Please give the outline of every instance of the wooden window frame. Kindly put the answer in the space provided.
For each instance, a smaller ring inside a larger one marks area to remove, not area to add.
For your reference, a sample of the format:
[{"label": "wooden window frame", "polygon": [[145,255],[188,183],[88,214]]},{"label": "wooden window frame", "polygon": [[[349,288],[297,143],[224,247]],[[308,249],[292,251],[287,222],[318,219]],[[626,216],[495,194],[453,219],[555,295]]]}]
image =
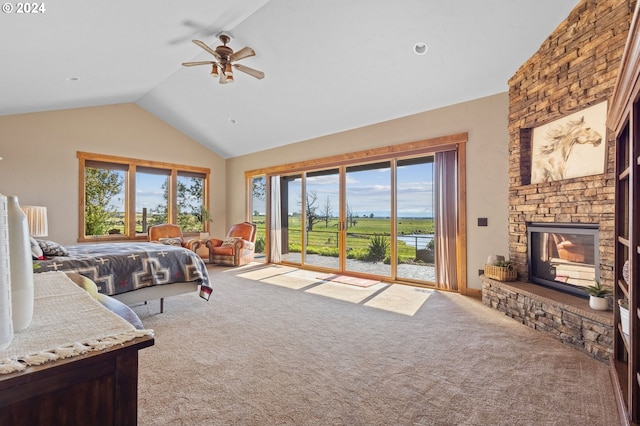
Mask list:
[{"label": "wooden window frame", "polygon": [[[185,165],[132,158],[90,153],[78,151],[77,156],[79,163],[79,179],[78,242],[115,241],[146,241],[148,238],[146,233],[136,233],[135,212],[135,204],[136,174],[137,168],[163,169],[168,171],[169,180],[168,221],[172,223],[177,223],[177,180],[180,173],[187,173],[202,175],[204,180],[203,187],[203,204],[208,211],[209,207],[210,168],[205,168]],[[85,170],[87,166],[87,162],[91,163],[95,162],[104,163],[108,165],[117,165],[126,167],[125,191],[125,224],[126,230],[125,234],[94,236],[85,236]],[[209,232],[209,221],[205,221],[204,226],[204,232]],[[188,235],[199,235],[199,233],[184,233]]]}]

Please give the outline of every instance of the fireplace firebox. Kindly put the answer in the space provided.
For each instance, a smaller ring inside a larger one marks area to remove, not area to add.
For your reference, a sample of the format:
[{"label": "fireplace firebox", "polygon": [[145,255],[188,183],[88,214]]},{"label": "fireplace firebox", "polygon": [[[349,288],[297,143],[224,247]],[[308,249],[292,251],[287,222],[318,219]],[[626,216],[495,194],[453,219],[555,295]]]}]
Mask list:
[{"label": "fireplace firebox", "polygon": [[593,285],[596,280],[600,280],[598,226],[589,224],[529,223],[527,226],[529,282],[552,288],[586,298],[588,294],[583,290],[587,286]]}]

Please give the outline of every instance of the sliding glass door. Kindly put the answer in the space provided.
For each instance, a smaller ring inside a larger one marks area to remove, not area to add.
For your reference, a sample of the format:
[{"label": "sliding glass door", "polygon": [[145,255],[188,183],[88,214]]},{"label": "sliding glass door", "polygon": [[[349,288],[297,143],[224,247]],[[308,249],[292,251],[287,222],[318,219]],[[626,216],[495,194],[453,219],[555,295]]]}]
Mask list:
[{"label": "sliding glass door", "polygon": [[396,184],[396,218],[398,263],[397,268],[397,278],[431,282],[436,282],[435,265],[434,191],[434,156],[424,156],[419,158],[401,159],[397,161]]},{"label": "sliding glass door", "polygon": [[[459,218],[465,206],[461,197],[459,156],[463,147],[446,144],[444,149],[434,152],[412,152],[404,156],[380,155],[374,160],[347,163],[341,158],[324,168],[300,167],[290,174],[279,172],[267,177],[280,192],[271,189],[265,198],[272,200],[266,214],[278,218],[279,229],[271,228],[268,246],[275,247],[275,252],[270,251],[271,261],[298,265],[325,272],[342,273],[384,280],[423,283],[457,291],[460,278],[455,271],[464,261],[464,247],[460,248]],[[255,219],[261,218],[259,210]],[[267,217],[266,223],[274,223]]]},{"label": "sliding glass door", "polygon": [[306,174],[305,183],[304,227],[305,231],[305,252],[304,261],[306,265],[323,267],[337,270],[340,266],[339,223],[340,201],[340,172],[338,168],[326,170],[310,172]]},{"label": "sliding glass door", "polygon": [[346,219],[344,225],[346,248],[346,255],[345,271],[350,272],[357,272],[387,277],[391,277],[392,205],[391,162],[387,161],[379,163],[359,165],[346,167],[345,191],[346,197]]},{"label": "sliding glass door", "polygon": [[282,207],[282,261],[329,271],[429,283],[435,282],[434,155],[424,155],[419,157],[397,159],[317,170],[281,177]]}]

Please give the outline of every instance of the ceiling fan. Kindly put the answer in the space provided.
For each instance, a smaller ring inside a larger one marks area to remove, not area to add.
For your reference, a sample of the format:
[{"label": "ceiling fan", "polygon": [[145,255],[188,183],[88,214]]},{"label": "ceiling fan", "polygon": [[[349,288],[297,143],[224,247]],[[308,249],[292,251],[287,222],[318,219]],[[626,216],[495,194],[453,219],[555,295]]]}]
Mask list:
[{"label": "ceiling fan", "polygon": [[221,33],[217,36],[224,45],[217,46],[214,50],[200,40],[191,40],[197,45],[215,57],[217,61],[204,61],[186,62],[182,63],[183,66],[212,65],[212,69],[211,74],[216,77],[219,77],[219,83],[224,84],[229,83],[234,81],[233,68],[250,75],[258,79],[264,78],[265,74],[261,71],[242,65],[233,62],[255,55],[255,51],[249,47],[245,47],[235,52],[227,45],[231,40],[231,36],[226,33]]}]

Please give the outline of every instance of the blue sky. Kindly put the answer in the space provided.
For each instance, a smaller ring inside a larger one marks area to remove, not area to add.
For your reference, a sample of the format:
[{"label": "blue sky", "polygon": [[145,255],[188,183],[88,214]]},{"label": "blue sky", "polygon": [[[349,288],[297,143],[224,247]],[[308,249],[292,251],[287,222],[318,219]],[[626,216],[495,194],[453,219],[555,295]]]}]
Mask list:
[{"label": "blue sky", "polygon": [[[166,205],[166,201],[164,198],[163,184],[167,182],[169,176],[157,174],[143,173],[138,172],[136,175],[136,211],[141,213],[143,208],[147,208],[147,211],[155,210],[159,205]],[[124,211],[124,196],[114,198],[110,204],[115,206],[118,211]],[[190,179],[178,175],[178,179]],[[119,172],[122,176],[124,176],[124,172]]]},{"label": "blue sky", "polygon": [[[347,202],[354,215],[360,216],[373,214],[377,217],[385,217],[390,216],[390,193],[391,186],[389,169],[381,169],[347,173]],[[433,163],[397,167],[397,183],[398,217],[433,217]],[[320,209],[324,206],[328,197],[333,211],[333,215],[337,216],[338,204],[338,173],[330,175],[307,177],[307,190],[316,192],[318,200],[316,204]],[[297,181],[290,185],[289,204],[291,210],[300,211],[301,191],[301,180]],[[265,208],[264,201],[254,202],[253,210],[264,212]]]},{"label": "blue sky", "polygon": [[149,211],[161,204],[167,204],[163,197],[162,184],[167,181],[167,176],[158,175],[143,173],[136,173],[136,211],[141,212],[144,207]]}]

